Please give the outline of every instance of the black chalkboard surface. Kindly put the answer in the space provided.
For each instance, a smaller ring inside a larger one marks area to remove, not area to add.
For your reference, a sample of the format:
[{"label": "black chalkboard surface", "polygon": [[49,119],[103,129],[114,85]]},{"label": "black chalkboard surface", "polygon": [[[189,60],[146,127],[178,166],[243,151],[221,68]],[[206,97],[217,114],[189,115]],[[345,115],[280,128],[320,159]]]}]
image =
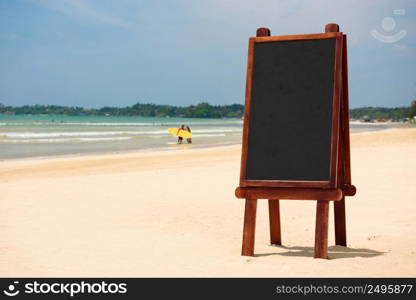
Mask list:
[{"label": "black chalkboard surface", "polygon": [[272,41],[267,38],[258,38],[251,42],[249,57],[248,82],[246,100],[245,127],[243,139],[243,159],[245,167],[241,180],[244,186],[260,186],[264,185],[273,186],[333,186],[336,165],[332,162],[338,134],[338,123],[333,124],[339,117],[339,94],[334,93],[337,73],[337,37],[328,38],[325,34],[321,34],[324,38],[285,40]]}]

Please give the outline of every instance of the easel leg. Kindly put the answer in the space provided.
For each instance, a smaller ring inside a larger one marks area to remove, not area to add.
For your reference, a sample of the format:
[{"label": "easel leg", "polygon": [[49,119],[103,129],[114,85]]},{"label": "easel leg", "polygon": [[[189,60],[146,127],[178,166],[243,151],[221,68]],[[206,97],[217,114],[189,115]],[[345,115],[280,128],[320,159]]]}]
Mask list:
[{"label": "easel leg", "polygon": [[276,200],[268,200],[269,210],[270,235],[270,240],[272,245],[281,245],[281,235],[280,214],[280,204],[278,199]]},{"label": "easel leg", "polygon": [[335,243],[336,245],[347,246],[346,239],[346,226],[345,205],[345,197],[341,197],[343,198],[339,201],[334,201],[334,210],[335,232]]},{"label": "easel leg", "polygon": [[314,258],[327,258],[328,238],[328,231],[329,205],[329,201],[318,200],[317,203],[316,220],[315,241]]},{"label": "easel leg", "polygon": [[253,256],[254,254],[255,231],[256,219],[257,199],[246,199],[245,207],[244,224],[243,234],[242,251],[242,256]]}]

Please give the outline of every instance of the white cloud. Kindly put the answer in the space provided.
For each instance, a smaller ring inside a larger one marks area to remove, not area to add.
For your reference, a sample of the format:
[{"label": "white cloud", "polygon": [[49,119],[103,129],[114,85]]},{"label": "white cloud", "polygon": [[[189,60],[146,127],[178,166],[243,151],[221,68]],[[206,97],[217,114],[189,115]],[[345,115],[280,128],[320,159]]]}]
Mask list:
[{"label": "white cloud", "polygon": [[[273,35],[298,34],[305,33],[322,32],[326,23],[339,23],[341,31],[346,33],[351,41],[350,46],[354,46],[366,42],[370,42],[374,40],[369,31],[380,28],[383,17],[392,16],[395,9],[404,9],[410,13],[415,6],[412,0],[398,0],[394,1],[386,0],[369,1],[357,0],[262,0],[255,1],[242,0],[211,0],[194,6],[195,13],[207,19],[235,27],[245,27],[253,35],[257,27],[269,27]],[[409,16],[395,16],[398,28],[404,25]],[[410,29],[414,22],[405,26]]]},{"label": "white cloud", "polygon": [[25,39],[20,35],[12,33],[3,33],[5,34],[0,34],[0,38],[8,39],[13,40],[21,41]]},{"label": "white cloud", "polygon": [[133,23],[129,22],[122,18],[111,15],[98,10],[90,5],[86,1],[78,0],[29,0],[29,1],[37,4],[52,10],[77,18],[91,20],[97,22],[114,26],[130,30],[137,30],[137,25]]},{"label": "white cloud", "polygon": [[414,48],[407,46],[403,44],[398,43],[393,45],[393,48],[408,54],[412,54],[412,55],[416,54],[416,48]]}]

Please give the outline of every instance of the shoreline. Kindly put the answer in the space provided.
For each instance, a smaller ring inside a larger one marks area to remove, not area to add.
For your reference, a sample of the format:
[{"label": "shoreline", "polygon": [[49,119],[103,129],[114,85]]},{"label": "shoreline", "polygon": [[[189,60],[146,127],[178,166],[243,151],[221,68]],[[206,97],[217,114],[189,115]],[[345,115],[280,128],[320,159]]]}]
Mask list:
[{"label": "shoreline", "polygon": [[134,149],[129,150],[109,151],[87,152],[68,154],[61,154],[41,156],[36,156],[13,158],[0,158],[0,168],[3,163],[12,162],[29,161],[33,160],[40,161],[49,159],[54,160],[77,158],[91,158],[112,156],[119,155],[129,155],[135,156],[150,153],[160,154],[163,153],[170,153],[174,151],[186,151],[206,149],[228,147],[238,146],[237,145],[241,146],[241,143],[229,142],[231,143],[198,145],[192,144],[173,144],[171,145],[181,147],[184,149],[171,149],[174,147]]},{"label": "shoreline", "polygon": [[[3,163],[14,162],[34,161],[55,160],[76,159],[101,158],[110,157],[118,155],[128,155],[135,156],[150,153],[156,153],[154,154],[176,151],[184,151],[206,149],[227,147],[240,146],[241,148],[241,142],[228,142],[230,143],[214,144],[205,144],[199,145],[194,143],[192,144],[172,144],[171,147],[146,148],[142,149],[136,149],[113,151],[103,151],[87,152],[68,154],[62,154],[39,156],[35,156],[12,158],[0,158],[0,169]],[[350,136],[361,135],[365,135],[383,131],[407,130],[408,129],[416,128],[416,125],[402,124],[398,127],[384,128],[375,131],[371,130],[359,132],[350,132]],[[372,124],[375,125],[387,125],[386,124],[379,124]],[[361,124],[367,125],[367,123],[363,123]],[[175,150],[174,147],[178,147]],[[179,149],[180,146],[183,149]]]},{"label": "shoreline", "polygon": [[[206,147],[176,150],[171,150],[149,151],[145,149],[113,153],[82,154],[78,155],[66,155],[51,157],[43,157],[25,158],[0,161],[0,180],[10,181],[19,180],[36,177],[61,176],[76,176],[80,172],[83,174],[93,174],[98,171],[106,173],[140,170],[145,170],[157,167],[165,167],[176,163],[180,159],[184,160],[184,165],[188,166],[201,156],[209,158],[214,153],[223,153],[229,151],[240,151],[242,144],[235,144],[233,145],[223,145],[215,147]],[[158,162],[160,159],[164,159],[163,163]],[[134,164],[129,163],[133,160]]]}]

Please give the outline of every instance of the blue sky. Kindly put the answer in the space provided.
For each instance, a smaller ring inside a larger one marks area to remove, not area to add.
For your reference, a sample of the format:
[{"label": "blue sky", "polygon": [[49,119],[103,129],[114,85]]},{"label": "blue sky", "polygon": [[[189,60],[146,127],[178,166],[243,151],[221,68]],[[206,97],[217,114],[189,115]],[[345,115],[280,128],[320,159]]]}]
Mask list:
[{"label": "blue sky", "polygon": [[[214,104],[243,103],[248,39],[258,27],[269,27],[274,35],[296,34],[322,32],[326,23],[336,22],[348,36],[350,107],[373,106],[408,106],[416,96],[416,1],[412,0],[308,0],[261,0],[255,1],[233,0],[146,0],[0,0],[0,102],[7,105],[46,104],[92,107],[131,105],[138,102],[179,105],[189,105],[204,101]],[[388,44],[372,36],[371,30],[377,30],[383,39],[399,39]]]}]

